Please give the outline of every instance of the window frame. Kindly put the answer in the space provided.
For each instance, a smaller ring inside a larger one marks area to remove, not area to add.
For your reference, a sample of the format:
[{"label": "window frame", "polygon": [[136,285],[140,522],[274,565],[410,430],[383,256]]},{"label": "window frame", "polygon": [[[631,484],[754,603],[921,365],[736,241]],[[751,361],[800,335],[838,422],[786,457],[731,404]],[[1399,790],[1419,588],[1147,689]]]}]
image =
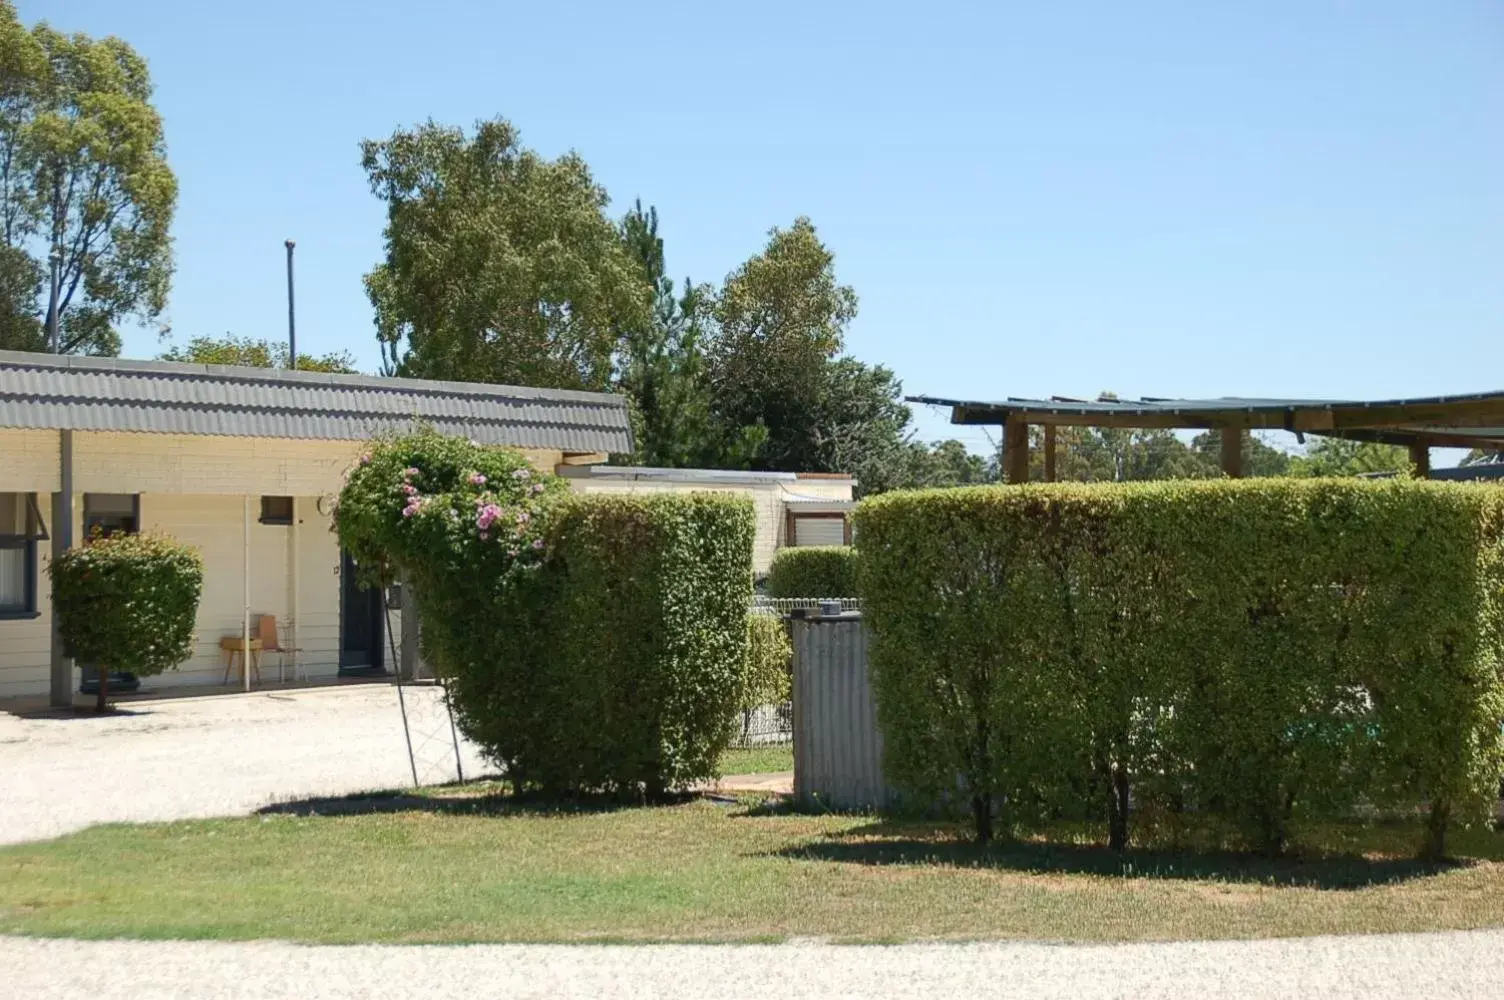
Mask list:
[{"label": "window frame", "polygon": [[122,511],[109,509],[101,510],[90,502],[92,498],[107,498],[130,497],[130,515],[131,529],[122,531],[101,532],[103,538],[115,533],[138,534],[141,530],[140,494],[84,493],[81,511],[81,522],[83,530],[83,544],[88,544],[92,538],[94,528],[99,526],[99,520],[122,516]]},{"label": "window frame", "polygon": [[41,515],[35,492],[21,493],[14,493],[25,506],[26,523],[29,527],[35,521],[35,528],[22,533],[8,532],[0,533],[0,548],[22,551],[22,603],[18,605],[0,605],[0,621],[34,619],[40,616],[38,604],[38,541],[50,538]]},{"label": "window frame", "polygon": [[[260,495],[260,512],[259,523],[266,525],[272,525],[287,526],[292,524],[296,514],[295,497],[286,495]],[[269,514],[268,509],[268,501],[286,501],[287,511],[286,515],[278,514]]]}]

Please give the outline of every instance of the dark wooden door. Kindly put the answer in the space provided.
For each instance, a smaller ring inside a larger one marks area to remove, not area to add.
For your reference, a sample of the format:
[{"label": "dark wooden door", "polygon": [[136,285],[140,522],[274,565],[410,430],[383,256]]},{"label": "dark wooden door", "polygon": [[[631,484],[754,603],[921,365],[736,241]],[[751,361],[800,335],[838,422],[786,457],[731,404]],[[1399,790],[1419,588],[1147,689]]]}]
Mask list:
[{"label": "dark wooden door", "polygon": [[381,592],[378,588],[364,588],[359,585],[355,563],[348,552],[342,552],[341,564],[340,665],[342,672],[380,671],[384,666],[383,647],[383,608]]}]

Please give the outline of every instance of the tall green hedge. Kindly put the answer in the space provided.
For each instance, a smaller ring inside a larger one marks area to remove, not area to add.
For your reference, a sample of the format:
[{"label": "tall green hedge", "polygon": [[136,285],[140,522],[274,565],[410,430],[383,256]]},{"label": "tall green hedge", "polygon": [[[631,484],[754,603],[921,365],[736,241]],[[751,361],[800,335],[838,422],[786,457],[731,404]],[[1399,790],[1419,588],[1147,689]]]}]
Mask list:
[{"label": "tall green hedge", "polygon": [[1130,838],[1129,807],[1165,815],[1189,811],[1232,824],[1251,845],[1278,852],[1301,824],[1354,814],[1355,807],[1431,807],[1426,853],[1440,854],[1449,821],[1483,819],[1497,796],[1504,755],[1499,724],[1504,708],[1498,661],[1504,573],[1504,491],[1436,482],[1265,481],[983,488],[885,495],[865,501],[857,511],[864,610],[874,631],[873,668],[890,778],[914,795],[954,802],[960,787],[983,838],[994,823],[1073,815],[1102,821],[1115,847]]},{"label": "tall green hedge", "polygon": [[766,585],[769,596],[776,598],[833,598],[857,596],[856,563],[856,549],[848,546],[807,546],[783,548],[775,554],[767,578]]},{"label": "tall green hedge", "polygon": [[378,444],[349,474],[335,517],[341,540],[374,577],[410,579],[418,600],[425,656],[446,679],[460,727],[504,769],[515,788],[559,794],[595,791],[654,794],[712,776],[743,692],[754,514],[746,499],[704,494],[662,494],[627,497],[572,494],[562,479],[533,470],[519,453],[426,432]]},{"label": "tall green hedge", "polygon": [[100,665],[99,707],[105,707],[110,670],[150,676],[177,666],[192,655],[203,580],[203,564],[196,550],[163,535],[148,532],[95,538],[60,555],[49,564],[53,606],[66,647],[73,658]]},{"label": "tall green hedge", "polygon": [[562,785],[643,787],[650,795],[713,776],[738,711],[747,643],[747,609],[751,596],[751,559],[756,517],[747,498],[707,493],[660,493],[635,496],[585,495],[571,498],[549,522],[551,593],[546,622],[555,653],[547,660],[570,717],[561,721],[579,741],[580,774]]}]

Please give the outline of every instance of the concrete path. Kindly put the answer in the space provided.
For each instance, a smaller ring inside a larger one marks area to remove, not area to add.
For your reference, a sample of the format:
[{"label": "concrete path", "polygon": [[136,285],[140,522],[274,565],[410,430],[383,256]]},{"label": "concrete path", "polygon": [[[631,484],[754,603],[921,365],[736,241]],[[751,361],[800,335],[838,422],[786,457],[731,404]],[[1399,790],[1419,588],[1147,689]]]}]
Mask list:
[{"label": "concrete path", "polygon": [[[383,683],[130,702],[123,712],[100,717],[88,714],[31,718],[0,714],[0,843],[52,837],[100,822],[135,822],[245,814],[274,801],[411,786],[413,780],[396,688]],[[448,719],[434,688],[405,688],[421,780],[428,784],[455,780],[454,757]],[[473,747],[461,745],[466,777],[489,771]]]},{"label": "concrete path", "polygon": [[1504,980],[1504,931],[1428,935],[1106,946],[1002,944],[845,947],[804,944],[777,946],[639,946],[304,947],[275,943],[89,942],[0,938],[0,993],[20,998],[267,998],[397,1000],[456,998],[661,998],[798,1000],[802,998],[1029,998],[1039,1000],[1142,998],[1356,998],[1379,1000],[1498,997]]}]

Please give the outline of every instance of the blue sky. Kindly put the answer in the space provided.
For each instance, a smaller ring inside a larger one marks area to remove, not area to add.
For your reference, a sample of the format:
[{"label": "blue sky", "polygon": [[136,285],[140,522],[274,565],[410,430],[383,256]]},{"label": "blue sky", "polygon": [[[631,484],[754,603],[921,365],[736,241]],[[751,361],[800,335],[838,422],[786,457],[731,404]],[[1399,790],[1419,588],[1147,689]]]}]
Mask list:
[{"label": "blue sky", "polygon": [[[378,358],[360,278],[379,258],[383,213],[359,170],[357,142],[427,118],[460,125],[500,113],[544,154],[580,151],[622,212],[637,196],[659,208],[672,272],[716,280],[762,246],[767,228],[810,215],[862,302],[847,343],[853,355],[894,367],[910,392],[977,398],[1040,394],[1390,396],[1501,388],[1499,344],[1504,318],[1504,8],[1492,0],[994,4],[765,3],[745,4],[266,2],[235,4],[101,0],[20,0],[22,20],[128,39],[149,61],[181,190],[170,322],[178,339],[200,334],[285,335],[284,238],[297,239],[299,345],[317,351],[347,348],[373,370]],[[153,332],[127,336],[126,354],[149,357],[161,349]],[[941,415],[917,413],[924,438],[951,434]]]}]

